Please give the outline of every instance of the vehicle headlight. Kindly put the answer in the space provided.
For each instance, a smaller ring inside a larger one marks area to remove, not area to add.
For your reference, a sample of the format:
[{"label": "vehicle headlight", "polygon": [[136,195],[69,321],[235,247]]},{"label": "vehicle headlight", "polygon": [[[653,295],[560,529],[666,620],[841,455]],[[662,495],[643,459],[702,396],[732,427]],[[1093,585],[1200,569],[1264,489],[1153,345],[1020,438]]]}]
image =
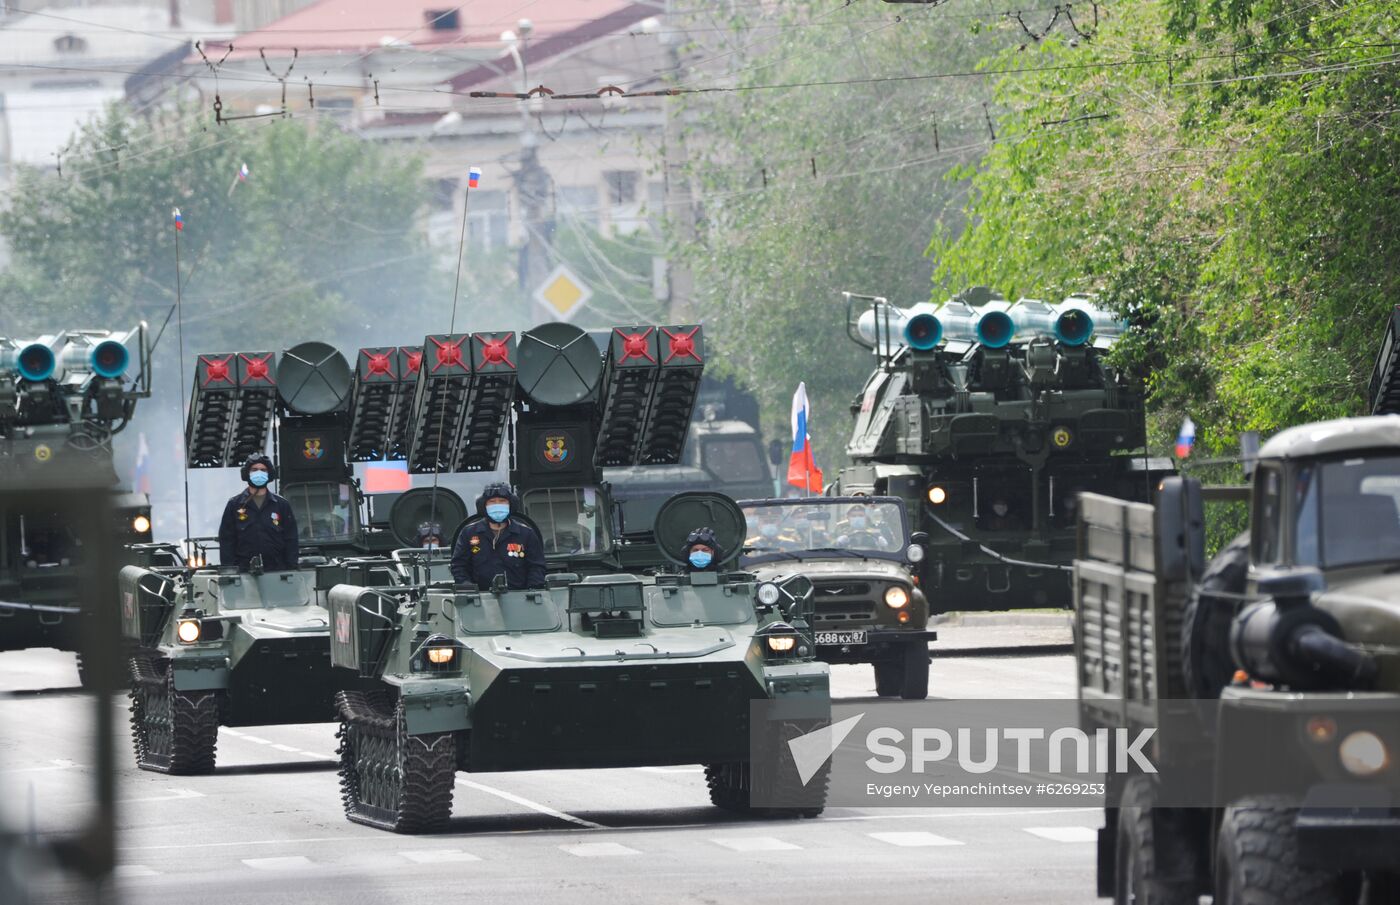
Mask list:
[{"label": "vehicle headlight", "polygon": [[947,498],[947,494],[944,488],[940,486],[933,486],[928,489],[927,493],[927,497],[930,503],[934,505],[939,505],[945,502]]},{"label": "vehicle headlight", "polygon": [[902,586],[891,586],[885,591],[884,598],[885,604],[891,608],[898,609],[905,607],[909,602],[909,594]]},{"label": "vehicle headlight", "polygon": [[797,642],[797,638],[789,635],[773,635],[766,638],[766,642],[770,651],[777,653],[785,653],[793,650]]},{"label": "vehicle headlight", "polygon": [[145,514],[138,514],[132,521],[132,527],[135,532],[139,534],[143,534],[148,533],[151,529],[151,521]]},{"label": "vehicle headlight", "polygon": [[925,551],[923,547],[917,544],[910,544],[906,551],[906,558],[911,563],[920,563],[925,557]]},{"label": "vehicle headlight", "polygon": [[1375,733],[1363,730],[1351,733],[1341,743],[1338,752],[1340,762],[1347,771],[1358,777],[1367,777],[1379,773],[1388,766],[1390,758],[1385,744]]},{"label": "vehicle headlight", "polygon": [[180,642],[187,644],[191,644],[197,642],[201,636],[201,622],[197,619],[182,619],[178,622],[177,629],[177,637]]},{"label": "vehicle headlight", "polygon": [[763,583],[757,589],[757,598],[759,602],[767,606],[775,605],[780,600],[780,591],[777,585],[772,583]]},{"label": "vehicle headlight", "polygon": [[443,665],[451,663],[455,657],[456,651],[454,647],[430,647],[427,651],[427,657],[429,662],[435,665]]}]

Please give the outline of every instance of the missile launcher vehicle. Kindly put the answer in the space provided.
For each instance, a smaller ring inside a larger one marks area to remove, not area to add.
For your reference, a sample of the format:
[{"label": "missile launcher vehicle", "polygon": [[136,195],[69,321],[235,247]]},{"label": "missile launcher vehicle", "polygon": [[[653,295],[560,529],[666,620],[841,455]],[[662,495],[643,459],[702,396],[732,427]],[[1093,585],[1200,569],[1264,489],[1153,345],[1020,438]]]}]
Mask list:
[{"label": "missile launcher vehicle", "polygon": [[142,544],[131,549],[137,563],[121,571],[122,631],[138,651],[130,661],[133,741],[138,767],[175,774],[206,773],[215,769],[218,727],[332,721],[335,695],[352,676],[330,668],[328,590],[351,575],[365,584],[396,584],[406,571],[391,552],[416,546],[417,525],[429,520],[455,525],[467,516],[462,500],[450,490],[422,488],[400,494],[364,495],[353,477],[352,461],[405,457],[408,408],[421,352],[417,347],[360,350],[354,370],[340,353],[324,343],[306,341],[283,352],[202,353],[198,357],[186,428],[188,468],[238,467],[276,436],[278,492],[291,502],[298,524],[300,559],[295,568],[273,572],[214,563],[208,539],[192,539],[183,544]]},{"label": "missile launcher vehicle", "polygon": [[[151,511],[148,496],[121,488],[113,463],[112,437],[129,425],[139,400],[150,396],[150,350],[145,324],[126,332],[74,330],[29,340],[0,337],[0,605],[0,651],[46,646],[77,652],[83,619],[91,616],[91,596],[86,607],[80,605],[79,576],[86,560],[84,532],[70,522],[71,509],[46,504],[43,491],[105,491],[112,534],[126,544],[151,540]],[[84,687],[92,683],[79,652],[78,672]]]},{"label": "missile launcher vehicle", "polygon": [[[754,739],[777,739],[830,720],[828,667],[814,660],[810,618],[811,582],[802,576],[767,584],[735,568],[745,538],[745,519],[735,502],[717,493],[677,494],[658,511],[649,539],[621,538],[603,467],[673,466],[681,456],[705,358],[700,327],[616,327],[603,354],[585,332],[566,324],[545,324],[493,347],[479,335],[430,338],[412,423],[427,426],[428,448],[410,444],[410,466],[459,470],[467,463],[493,464],[502,438],[509,438],[510,475],[524,510],[511,515],[537,527],[545,542],[547,574],[544,588],[509,589],[502,576],[487,588],[441,581],[383,585],[352,579],[329,590],[332,663],[373,688],[339,693],[342,800],[348,820],[402,833],[442,829],[451,815],[454,772],[703,764],[711,801],[728,810],[814,816],[825,806],[826,775],[801,783],[791,766],[752,756]],[[715,568],[693,572],[684,568],[686,536],[704,525],[719,538]]]},{"label": "missile launcher vehicle", "polygon": [[1090,489],[1144,501],[1159,477],[1172,471],[1170,460],[1146,458],[1142,388],[1107,362],[1104,354],[1126,327],[1088,297],[1075,296],[1056,306],[1025,298],[1011,305],[990,289],[977,287],[938,305],[923,304],[902,310],[877,297],[846,294],[848,336],[875,356],[876,366],[851,408],[855,423],[847,451],[853,464],[842,470],[834,490],[842,494],[890,495],[904,499],[914,528],[930,537],[918,575],[933,612],[1070,606],[1069,567],[1074,555],[1078,493]]}]

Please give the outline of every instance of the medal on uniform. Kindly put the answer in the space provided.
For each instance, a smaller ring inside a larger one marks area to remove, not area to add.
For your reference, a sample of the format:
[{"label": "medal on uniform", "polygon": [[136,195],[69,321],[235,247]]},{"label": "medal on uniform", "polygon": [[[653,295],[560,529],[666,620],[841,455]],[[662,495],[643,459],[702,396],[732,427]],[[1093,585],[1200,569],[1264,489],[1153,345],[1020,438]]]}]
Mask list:
[{"label": "medal on uniform", "polygon": [[280,527],[280,513],[275,511],[271,513],[271,519],[274,525],[275,526]]},{"label": "medal on uniform", "polygon": [[246,521],[248,517],[247,514],[246,508],[241,508],[237,510],[238,516],[239,521]]}]

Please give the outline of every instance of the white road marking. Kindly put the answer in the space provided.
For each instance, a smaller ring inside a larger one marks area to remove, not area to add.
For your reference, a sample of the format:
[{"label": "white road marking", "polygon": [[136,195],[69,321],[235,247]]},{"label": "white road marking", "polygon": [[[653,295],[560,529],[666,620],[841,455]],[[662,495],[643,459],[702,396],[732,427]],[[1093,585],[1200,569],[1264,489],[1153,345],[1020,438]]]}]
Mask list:
[{"label": "white road marking", "polygon": [[895,846],[904,847],[956,846],[965,844],[960,841],[922,831],[910,832],[878,832],[866,834],[872,838]]},{"label": "white road marking", "polygon": [[160,795],[119,800],[115,803],[122,804],[165,801],[189,799],[204,797],[204,794],[194,790],[177,788]]},{"label": "white road marking", "polygon": [[679,766],[675,767],[643,767],[637,768],[643,771],[657,773],[703,773],[705,767],[701,766]]},{"label": "white road marking", "polygon": [[1023,830],[1033,835],[1057,842],[1095,842],[1098,837],[1098,831],[1092,828],[1079,826],[1057,826],[1053,827],[1028,827]]},{"label": "white road marking", "polygon": [[932,813],[868,814],[844,816],[823,816],[820,822],[825,823],[844,821],[923,819],[961,819],[977,817],[1031,816],[1053,814],[1099,812],[1100,808],[1067,808],[1065,809],[1043,809],[1007,811],[1003,810],[982,809]]},{"label": "white road marking", "polygon": [[412,851],[403,851],[398,853],[403,857],[416,863],[425,864],[457,862],[472,862],[482,860],[477,856],[463,851],[452,849],[440,849],[438,850]]},{"label": "white road marking", "polygon": [[133,878],[157,876],[158,872],[147,866],[132,864],[130,865],[117,865],[114,872],[115,877],[119,879],[128,879]]},{"label": "white road marking", "polygon": [[338,758],[328,755],[302,750],[297,751],[300,755],[316,759],[333,760],[337,760]]},{"label": "white road marking", "polygon": [[285,856],[281,857],[242,859],[243,864],[253,869],[274,871],[306,869],[313,866],[313,862],[303,856]]},{"label": "white road marking", "polygon": [[220,731],[231,736],[237,737],[241,737],[245,734],[237,730],[225,727],[221,727]]},{"label": "white road marking", "polygon": [[600,857],[634,855],[641,854],[638,850],[616,843],[606,842],[604,843],[582,843],[562,845],[558,847],[567,853],[580,857]]},{"label": "white road marking", "polygon": [[0,770],[0,774],[5,774],[35,772],[45,772],[78,768],[82,766],[73,761],[62,759],[53,759],[44,765],[38,766]]},{"label": "white road marking", "polygon": [[300,753],[300,749],[298,749],[293,746],[282,744],[273,744],[272,747],[277,750],[290,753]]},{"label": "white road marking", "polygon": [[265,745],[273,744],[268,740],[263,738],[245,734],[242,737],[247,741],[258,744]]},{"label": "white road marking", "polygon": [[456,784],[491,794],[536,811],[573,824],[593,829],[606,829],[603,825],[558,810],[512,793],[469,780],[457,776]]},{"label": "white road marking", "polygon": [[800,850],[800,846],[772,837],[740,837],[727,839],[710,839],[713,843],[737,852],[754,852]]}]

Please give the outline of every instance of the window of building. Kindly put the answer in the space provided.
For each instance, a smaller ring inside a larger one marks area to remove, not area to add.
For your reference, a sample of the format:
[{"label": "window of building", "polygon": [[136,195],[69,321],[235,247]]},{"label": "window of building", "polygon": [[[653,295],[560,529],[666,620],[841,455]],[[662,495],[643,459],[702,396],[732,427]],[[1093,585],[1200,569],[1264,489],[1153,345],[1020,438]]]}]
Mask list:
[{"label": "window of building", "polygon": [[608,195],[607,201],[610,206],[617,207],[635,204],[638,200],[638,189],[640,181],[640,174],[635,171],[607,171],[603,173]]},{"label": "window of building", "polygon": [[471,192],[468,213],[468,234],[471,246],[482,251],[506,247],[508,240],[509,214],[508,197],[506,191],[477,189]]},{"label": "window of building", "polygon": [[87,41],[83,38],[71,33],[66,34],[54,39],[54,46],[56,50],[61,53],[76,53],[85,51],[87,48]]}]

